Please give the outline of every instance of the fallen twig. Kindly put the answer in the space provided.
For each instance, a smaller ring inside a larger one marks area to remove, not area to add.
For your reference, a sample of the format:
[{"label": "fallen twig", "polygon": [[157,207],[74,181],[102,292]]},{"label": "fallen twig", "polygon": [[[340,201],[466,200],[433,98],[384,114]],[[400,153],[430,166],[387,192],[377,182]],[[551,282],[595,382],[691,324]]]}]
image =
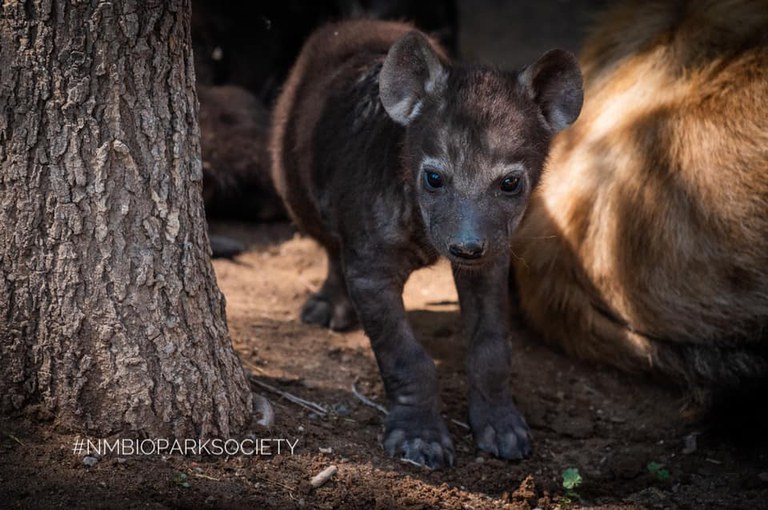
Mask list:
[{"label": "fallen twig", "polygon": [[299,275],[298,280],[311,294],[316,294],[319,290],[319,286],[316,284],[311,283],[311,282]]},{"label": "fallen twig", "polygon": [[22,442],[22,441],[12,434],[5,432],[4,433],[5,435],[10,438],[17,442],[19,445],[24,446],[26,445]]},{"label": "fallen twig", "polygon": [[[353,383],[351,390],[354,396],[364,404],[377,410],[386,416],[388,412],[384,406],[375,402],[366,396],[359,392],[357,388],[355,383]],[[450,421],[454,424],[458,426],[467,430],[470,430],[470,426],[464,422],[451,418]]]},{"label": "fallen twig", "polygon": [[384,406],[375,402],[361,393],[359,391],[356,386],[356,383],[353,383],[351,389],[354,396],[364,404],[377,410],[387,416],[388,412]]},{"label": "fallen twig", "polygon": [[459,420],[453,419],[451,417],[450,421],[454,424],[466,430],[471,430],[470,426],[466,423]]},{"label": "fallen twig", "polygon": [[270,402],[262,395],[255,394],[254,397],[254,407],[257,412],[261,414],[261,418],[257,422],[257,424],[267,428],[270,428],[274,423],[274,411]]},{"label": "fallen twig", "polygon": [[309,401],[292,394],[279,389],[273,386],[258,380],[254,376],[249,379],[255,384],[272,392],[281,396],[286,399],[311,411],[322,415],[326,415],[327,411],[324,407],[314,402]]},{"label": "fallen twig", "polygon": [[220,479],[206,475],[202,473],[192,473],[192,476],[213,481],[220,481]]},{"label": "fallen twig", "polygon": [[265,371],[264,370],[248,360],[241,357],[241,362],[245,365],[251,370],[255,372],[261,373],[265,373]]},{"label": "fallen twig", "polygon": [[330,465],[311,479],[310,484],[312,488],[318,488],[326,483],[331,478],[336,474],[338,470],[335,465]]},{"label": "fallen twig", "polygon": [[422,464],[410,459],[403,457],[402,456],[399,460],[400,462],[412,465],[416,467],[432,471],[432,468],[431,468],[425,464]]},{"label": "fallen twig", "polygon": [[293,495],[292,491],[296,490],[296,487],[292,487],[283,483],[272,480],[267,478],[263,478],[258,476],[253,477],[261,483],[285,489],[289,496],[293,500],[297,500]]}]

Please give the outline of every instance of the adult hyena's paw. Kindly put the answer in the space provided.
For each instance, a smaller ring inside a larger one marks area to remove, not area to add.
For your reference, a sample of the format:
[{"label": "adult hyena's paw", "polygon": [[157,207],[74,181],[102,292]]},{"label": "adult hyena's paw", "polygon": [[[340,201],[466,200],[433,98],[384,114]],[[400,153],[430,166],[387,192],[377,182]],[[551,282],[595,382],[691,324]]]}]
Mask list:
[{"label": "adult hyena's paw", "polygon": [[344,331],[353,328],[357,323],[356,315],[351,303],[346,297],[333,299],[334,298],[322,293],[317,293],[310,296],[303,306],[301,312],[301,319],[304,323],[316,325],[329,328],[335,331]]},{"label": "adult hyena's paw", "polygon": [[504,459],[517,460],[529,457],[532,453],[530,431],[522,415],[517,409],[510,399],[502,402],[488,402],[478,398],[471,402],[469,412],[470,424],[476,444],[479,449]]},{"label": "adult hyena's paw", "polygon": [[395,406],[388,415],[385,425],[384,448],[388,454],[409,461],[434,469],[453,466],[455,457],[455,452],[452,441],[444,422],[438,413],[406,406]]}]

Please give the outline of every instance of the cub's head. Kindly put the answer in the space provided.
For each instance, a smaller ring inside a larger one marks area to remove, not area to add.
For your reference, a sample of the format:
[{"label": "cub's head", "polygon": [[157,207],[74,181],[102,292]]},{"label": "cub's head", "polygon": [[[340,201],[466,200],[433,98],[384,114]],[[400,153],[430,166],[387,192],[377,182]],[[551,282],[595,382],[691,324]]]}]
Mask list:
[{"label": "cub's head", "polygon": [[462,266],[479,265],[495,257],[508,254],[513,232],[522,217],[532,191],[537,184],[553,135],[573,123],[580,113],[583,97],[581,74],[575,59],[569,52],[553,49],[519,73],[508,73],[483,67],[453,67],[442,59],[422,34],[414,31],[405,35],[391,47],[382,67],[379,83],[380,97],[385,110],[394,121],[406,127],[405,158],[413,180],[417,200],[431,243],[453,263]]}]

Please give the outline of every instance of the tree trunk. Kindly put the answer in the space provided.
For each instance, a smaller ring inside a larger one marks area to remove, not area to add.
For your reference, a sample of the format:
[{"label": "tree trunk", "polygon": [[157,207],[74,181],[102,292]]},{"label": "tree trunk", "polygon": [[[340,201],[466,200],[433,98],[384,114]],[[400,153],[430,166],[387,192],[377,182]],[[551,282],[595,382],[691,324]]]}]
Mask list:
[{"label": "tree trunk", "polygon": [[228,336],[223,301],[210,264],[201,195],[202,175],[191,50],[189,0],[161,2],[88,0],[76,2],[3,0],[0,10],[0,340],[0,402],[4,411],[33,404],[53,413],[58,423],[72,429],[102,435],[128,431],[177,437],[226,436],[243,431],[251,416],[251,392]]}]

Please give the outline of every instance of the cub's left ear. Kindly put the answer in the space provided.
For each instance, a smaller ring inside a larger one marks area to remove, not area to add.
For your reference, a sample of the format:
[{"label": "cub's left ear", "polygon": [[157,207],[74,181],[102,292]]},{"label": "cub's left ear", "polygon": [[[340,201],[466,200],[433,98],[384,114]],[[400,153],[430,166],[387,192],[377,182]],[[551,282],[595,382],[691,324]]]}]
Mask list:
[{"label": "cub's left ear", "polygon": [[517,79],[531,98],[539,107],[548,125],[553,132],[558,132],[566,128],[576,120],[580,113],[583,101],[583,79],[576,58],[569,52],[558,49],[554,49],[547,52],[534,63],[523,70]]}]

